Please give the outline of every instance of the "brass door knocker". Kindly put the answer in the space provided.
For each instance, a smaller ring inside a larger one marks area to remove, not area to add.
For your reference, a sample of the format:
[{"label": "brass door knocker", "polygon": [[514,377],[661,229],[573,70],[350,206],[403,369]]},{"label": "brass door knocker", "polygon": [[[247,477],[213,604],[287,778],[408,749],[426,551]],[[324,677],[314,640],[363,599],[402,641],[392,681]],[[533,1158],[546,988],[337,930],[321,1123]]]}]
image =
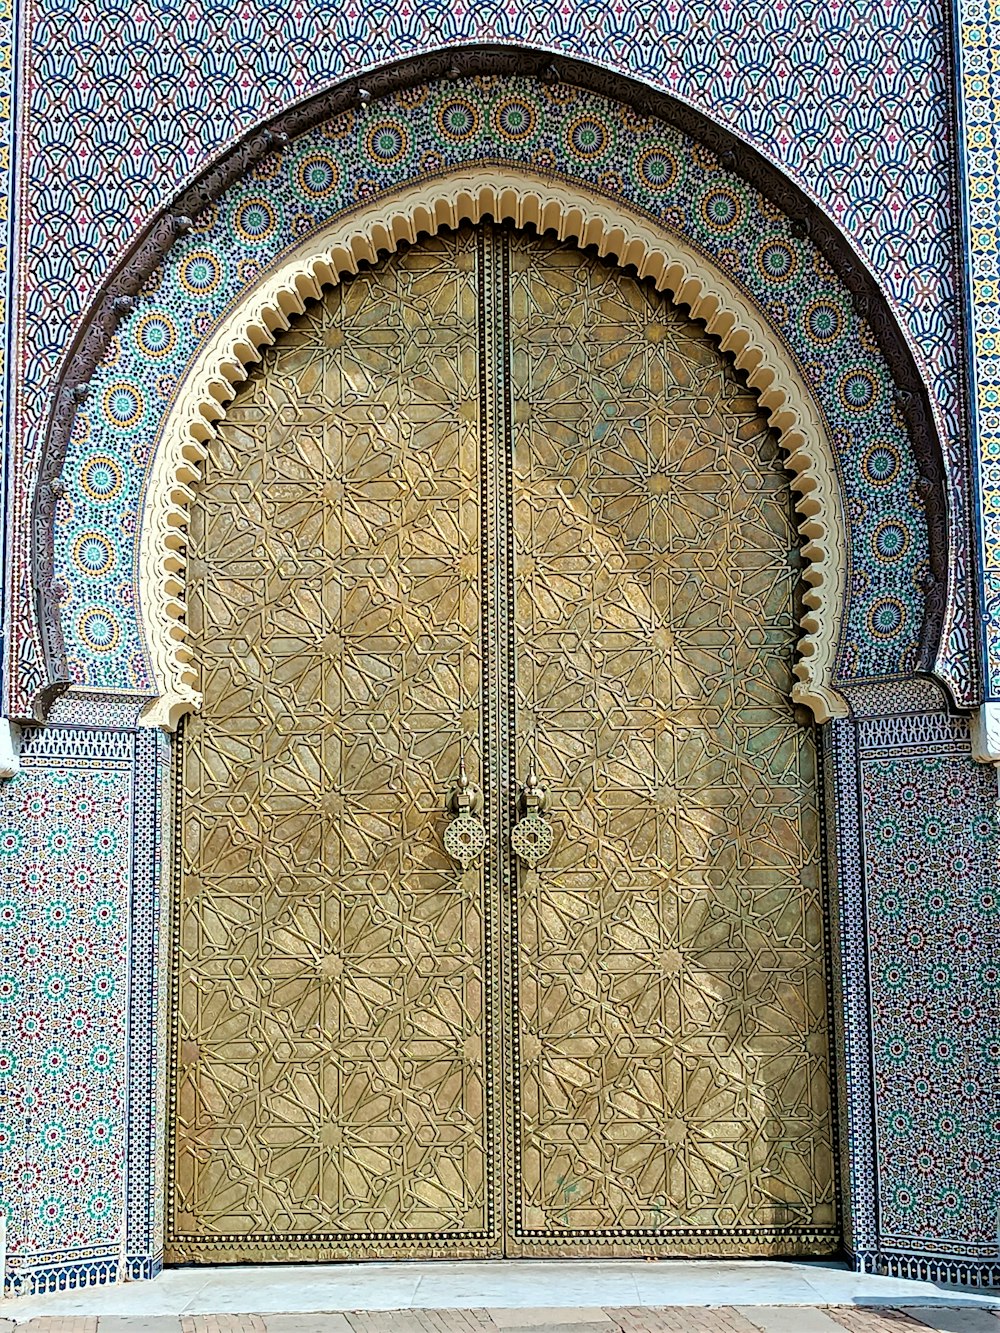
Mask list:
[{"label": "brass door knocker", "polygon": [[512,829],[511,841],[514,852],[523,863],[532,868],[551,850],[554,839],[553,825],[544,817],[548,799],[547,789],[541,784],[533,767],[529,772],[519,800],[519,807],[523,813]]},{"label": "brass door knocker", "polygon": [[486,845],[486,834],[481,817],[483,809],[483,797],[481,789],[469,780],[463,755],[460,763],[458,780],[447,801],[447,810],[453,816],[444,833],[444,846],[449,855],[460,864],[464,871],[480,857]]}]

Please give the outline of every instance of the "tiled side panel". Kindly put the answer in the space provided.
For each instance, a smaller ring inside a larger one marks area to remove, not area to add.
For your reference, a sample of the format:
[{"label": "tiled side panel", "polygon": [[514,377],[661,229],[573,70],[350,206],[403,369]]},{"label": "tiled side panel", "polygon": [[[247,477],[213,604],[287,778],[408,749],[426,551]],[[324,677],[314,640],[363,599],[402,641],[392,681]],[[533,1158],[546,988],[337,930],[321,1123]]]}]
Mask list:
[{"label": "tiled side panel", "polygon": [[[8,355],[11,332],[11,292],[14,266],[10,263],[16,164],[14,159],[16,111],[20,100],[15,98],[15,70],[19,67],[14,50],[18,32],[23,32],[17,0],[4,0],[0,5],[0,504],[5,496],[8,477],[8,426],[12,384]],[[4,525],[0,509],[0,624],[4,618],[7,601],[7,588],[2,577],[5,567]]]},{"label": "tiled side panel", "polygon": [[[838,724],[841,964],[847,1032],[847,1128],[853,1192],[850,1245],[860,1262],[884,1272],[986,1282],[1000,1275],[995,1213],[1000,1190],[1000,1125],[994,1096],[1000,1022],[1000,895],[996,871],[1000,852],[996,771],[972,761],[965,721],[923,714]],[[861,841],[852,863],[846,833],[853,823],[852,809],[862,810]]]},{"label": "tiled side panel", "polygon": [[997,1257],[996,1205],[1000,1194],[1000,1125],[994,1080],[1000,1052],[1000,886],[997,882],[997,778],[994,768],[974,763],[965,748],[946,743],[920,752],[918,745],[888,757],[867,750],[862,760],[872,988],[872,1037],[875,1060],[876,1145],[880,1171],[881,1244],[884,1248],[925,1249],[932,1244]]},{"label": "tiled side panel", "polygon": [[963,258],[967,276],[970,316],[973,435],[972,446],[979,488],[978,521],[982,586],[982,643],[985,696],[992,700],[1000,699],[1000,159],[1000,67],[995,56],[1000,37],[1000,8],[995,0],[958,0],[957,14],[961,135],[958,146],[965,204],[966,248]]},{"label": "tiled side panel", "polygon": [[116,1276],[127,1250],[151,1267],[154,1255],[150,1184],[156,1145],[156,1010],[157,1006],[155,844],[160,813],[157,797],[163,743],[154,733],[55,726],[27,737],[20,776],[0,786],[0,1197],[8,1212],[8,1283],[14,1290],[72,1285]]}]

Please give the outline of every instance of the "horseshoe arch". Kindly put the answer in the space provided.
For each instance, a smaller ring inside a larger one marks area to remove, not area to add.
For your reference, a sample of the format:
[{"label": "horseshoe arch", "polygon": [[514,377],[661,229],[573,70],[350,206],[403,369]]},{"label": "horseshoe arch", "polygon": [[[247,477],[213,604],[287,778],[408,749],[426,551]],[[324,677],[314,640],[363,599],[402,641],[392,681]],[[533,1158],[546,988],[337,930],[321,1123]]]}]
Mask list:
[{"label": "horseshoe arch", "polygon": [[[827,256],[837,246],[818,222],[787,213],[739,173],[719,130],[713,147],[639,106],[558,81],[477,73],[420,83],[403,67],[381,72],[387,95],[359,100],[358,88],[337,90],[322,107],[287,118],[294,135],[267,131],[244,147],[243,162],[183,202],[195,217],[160,219],[159,241],[133,262],[133,295],[109,290],[63,379],[36,501],[35,576],[49,678],[35,702],[64,687],[127,690],[146,699],[145,720],[169,728],[197,702],[196,675],[183,647],[184,512],[206,437],[251,362],[320,288],[420,234],[485,216],[550,230],[630,267],[691,309],[749,377],[781,438],[795,491],[808,564],[796,696],[821,721],[848,711],[841,687],[928,670],[937,645],[946,559],[938,446],[920,379],[886,331],[886,315],[856,267],[845,282]],[[69,383],[91,361],[86,394]],[[465,53],[466,62],[489,63],[483,51]]]}]

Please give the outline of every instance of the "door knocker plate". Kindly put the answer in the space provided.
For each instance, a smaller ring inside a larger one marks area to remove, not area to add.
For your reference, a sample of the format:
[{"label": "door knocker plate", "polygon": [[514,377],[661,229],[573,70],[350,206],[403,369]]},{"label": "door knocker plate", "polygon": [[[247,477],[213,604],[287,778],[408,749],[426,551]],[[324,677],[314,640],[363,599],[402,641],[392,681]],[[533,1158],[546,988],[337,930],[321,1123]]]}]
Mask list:
[{"label": "door knocker plate", "polygon": [[554,839],[553,827],[543,814],[547,804],[547,793],[533,770],[529,773],[521,795],[520,803],[523,814],[511,831],[511,845],[518,859],[527,866],[532,868],[551,851]]},{"label": "door knocker plate", "polygon": [[448,854],[466,871],[481,855],[486,845],[486,834],[481,818],[483,799],[481,789],[469,780],[463,758],[460,765],[458,782],[449,797],[447,807],[453,816],[444,833],[444,847]]}]

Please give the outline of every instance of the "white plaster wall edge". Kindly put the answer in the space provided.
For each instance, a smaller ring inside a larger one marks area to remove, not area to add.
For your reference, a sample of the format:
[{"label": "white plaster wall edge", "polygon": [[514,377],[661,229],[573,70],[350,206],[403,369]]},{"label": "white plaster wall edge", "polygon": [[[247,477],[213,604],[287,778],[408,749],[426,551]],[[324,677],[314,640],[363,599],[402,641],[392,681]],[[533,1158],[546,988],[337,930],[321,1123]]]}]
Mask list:
[{"label": "white plaster wall edge", "polygon": [[6,718],[0,718],[0,779],[10,779],[15,777],[21,772],[20,755],[21,727]]},{"label": "white plaster wall edge", "polygon": [[1000,702],[985,702],[971,717],[971,730],[972,754],[976,762],[1000,764]]}]

